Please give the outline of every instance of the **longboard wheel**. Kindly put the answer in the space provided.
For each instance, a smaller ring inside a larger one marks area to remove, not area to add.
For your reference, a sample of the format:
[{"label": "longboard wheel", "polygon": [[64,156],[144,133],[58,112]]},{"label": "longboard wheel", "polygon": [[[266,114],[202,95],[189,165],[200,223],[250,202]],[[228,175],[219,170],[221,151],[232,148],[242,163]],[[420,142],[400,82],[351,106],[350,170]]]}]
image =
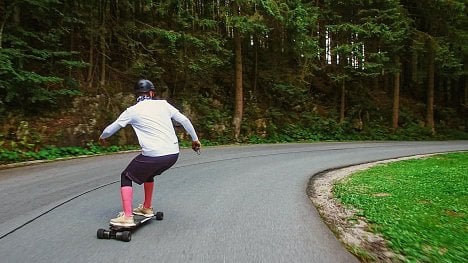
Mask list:
[{"label": "longboard wheel", "polygon": [[163,220],[164,215],[163,212],[158,212],[155,214],[156,220]]},{"label": "longboard wheel", "polygon": [[117,232],[116,235],[116,239],[119,240],[127,242],[131,241],[131,232],[129,231],[123,231],[121,232]]},{"label": "longboard wheel", "polygon": [[110,231],[103,229],[98,229],[97,232],[97,238],[100,239],[110,239]]}]

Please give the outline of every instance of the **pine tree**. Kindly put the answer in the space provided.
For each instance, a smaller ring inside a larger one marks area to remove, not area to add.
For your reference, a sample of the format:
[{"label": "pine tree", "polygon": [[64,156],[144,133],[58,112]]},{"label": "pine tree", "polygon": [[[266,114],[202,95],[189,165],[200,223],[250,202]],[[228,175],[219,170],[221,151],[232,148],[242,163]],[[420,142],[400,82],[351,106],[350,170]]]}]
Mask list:
[{"label": "pine tree", "polygon": [[[462,1],[450,1],[446,0],[442,1],[425,0],[423,1],[402,1],[402,3],[407,10],[409,16],[413,21],[413,31],[412,33],[413,43],[419,44],[422,47],[419,52],[414,53],[415,61],[419,61],[425,73],[413,72],[414,76],[420,76],[425,83],[426,89],[426,127],[434,134],[436,131],[434,118],[435,104],[444,105],[443,101],[436,101],[436,98],[444,98],[436,93],[445,86],[448,87],[446,84],[442,85],[436,83],[436,78],[448,80],[456,82],[461,82],[461,76],[467,74],[463,72],[463,64],[465,63],[467,55],[467,35],[466,31],[467,19],[467,13],[466,4]],[[411,70],[416,71],[418,68],[414,64]]]},{"label": "pine tree", "polygon": [[400,69],[394,67],[393,59],[402,49],[408,29],[408,24],[398,2],[393,0],[385,1],[325,1],[321,7],[325,9],[322,20],[325,24],[325,30],[327,42],[325,50],[329,50],[326,56],[327,60],[328,75],[340,89],[340,123],[345,119],[346,96],[348,88],[351,84],[361,86],[363,81],[379,78],[383,72],[395,72]]},{"label": "pine tree", "polygon": [[52,0],[44,1],[30,0],[26,1],[11,1],[2,8],[4,14],[2,26],[3,30],[2,39],[2,47],[0,51],[0,97],[2,101],[3,110],[16,111],[24,111],[28,113],[36,113],[43,109],[49,109],[53,106],[59,104],[56,98],[78,94],[77,86],[73,86],[73,80],[68,78],[67,82],[63,81],[67,78],[68,69],[82,66],[81,62],[74,60],[75,53],[68,50],[62,45],[63,38],[67,33],[67,28],[60,25],[64,18],[60,16],[59,7],[60,2]]}]

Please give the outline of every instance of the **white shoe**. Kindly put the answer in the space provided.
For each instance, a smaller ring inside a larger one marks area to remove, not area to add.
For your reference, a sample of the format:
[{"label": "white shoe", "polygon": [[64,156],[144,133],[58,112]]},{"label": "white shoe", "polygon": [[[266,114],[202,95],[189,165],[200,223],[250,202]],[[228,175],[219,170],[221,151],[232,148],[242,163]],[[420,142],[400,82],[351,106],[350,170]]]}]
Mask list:
[{"label": "white shoe", "polygon": [[142,203],[138,207],[133,210],[133,213],[136,215],[141,215],[147,217],[153,217],[154,215],[154,211],[152,207],[148,208],[144,208]]},{"label": "white shoe", "polygon": [[124,212],[120,212],[117,217],[110,220],[110,224],[113,225],[117,226],[130,227],[136,226],[135,222],[134,221],[133,215],[129,217],[125,216]]}]

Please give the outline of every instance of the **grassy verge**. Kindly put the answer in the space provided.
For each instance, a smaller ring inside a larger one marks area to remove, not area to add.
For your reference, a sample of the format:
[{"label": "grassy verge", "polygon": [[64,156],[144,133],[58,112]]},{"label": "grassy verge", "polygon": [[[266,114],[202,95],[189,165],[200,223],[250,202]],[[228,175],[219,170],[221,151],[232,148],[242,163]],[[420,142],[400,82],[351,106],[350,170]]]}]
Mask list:
[{"label": "grassy verge", "polygon": [[396,252],[404,256],[408,262],[465,262],[468,258],[468,152],[439,155],[423,159],[409,160],[378,166],[365,171],[359,172],[336,184],[333,191],[335,196],[345,204],[357,208],[368,221],[373,231],[382,234],[388,241],[391,248]]}]

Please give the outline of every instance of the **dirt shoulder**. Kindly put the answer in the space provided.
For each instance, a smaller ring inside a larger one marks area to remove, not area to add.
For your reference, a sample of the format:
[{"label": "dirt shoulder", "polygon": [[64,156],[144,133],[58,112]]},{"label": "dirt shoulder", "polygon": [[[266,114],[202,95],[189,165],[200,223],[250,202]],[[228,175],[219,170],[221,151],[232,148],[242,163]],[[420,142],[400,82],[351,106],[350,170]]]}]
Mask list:
[{"label": "dirt shoulder", "polygon": [[312,177],[309,183],[307,192],[309,197],[319,212],[324,221],[342,243],[344,243],[348,250],[360,258],[364,262],[402,262],[402,255],[397,255],[388,248],[387,242],[382,236],[372,233],[369,229],[369,225],[363,217],[356,216],[356,210],[347,208],[336,199],[333,196],[332,192],[333,186],[336,182],[349,176],[358,171],[368,169],[379,164],[424,157],[429,155],[420,155],[416,156],[406,157],[347,167],[318,174]]}]

